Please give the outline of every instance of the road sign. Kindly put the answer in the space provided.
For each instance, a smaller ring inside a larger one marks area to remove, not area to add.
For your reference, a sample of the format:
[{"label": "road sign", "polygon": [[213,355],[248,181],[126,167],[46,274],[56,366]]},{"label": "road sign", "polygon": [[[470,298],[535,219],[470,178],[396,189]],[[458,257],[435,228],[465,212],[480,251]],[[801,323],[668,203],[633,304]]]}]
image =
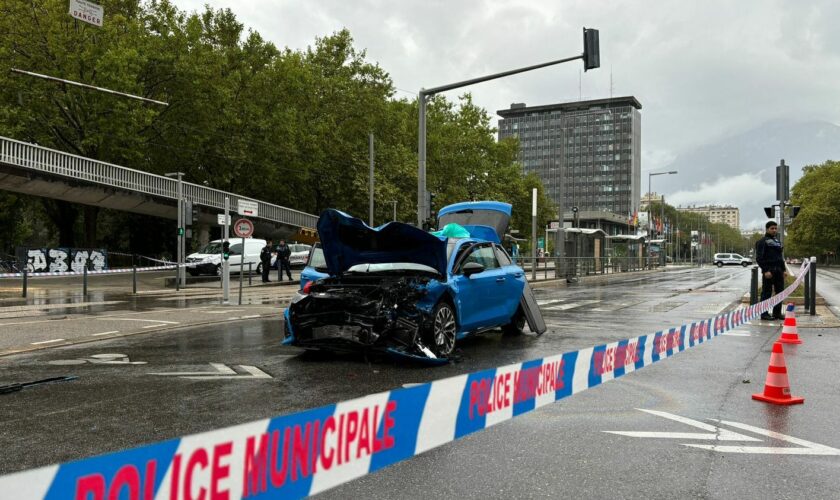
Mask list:
[{"label": "road sign", "polygon": [[69,14],[73,17],[93,25],[101,27],[103,24],[104,11],[103,7],[94,3],[84,0],[69,0]]},{"label": "road sign", "polygon": [[254,231],[254,227],[252,222],[246,219],[240,219],[235,222],[233,227],[235,235],[242,238],[246,238],[251,236]]},{"label": "road sign", "polygon": [[245,200],[240,199],[237,206],[239,215],[246,216],[254,217],[258,216],[258,203],[256,202]]},{"label": "road sign", "polygon": [[217,224],[222,226],[231,224],[231,219],[230,215],[225,216],[225,214],[217,214]]}]

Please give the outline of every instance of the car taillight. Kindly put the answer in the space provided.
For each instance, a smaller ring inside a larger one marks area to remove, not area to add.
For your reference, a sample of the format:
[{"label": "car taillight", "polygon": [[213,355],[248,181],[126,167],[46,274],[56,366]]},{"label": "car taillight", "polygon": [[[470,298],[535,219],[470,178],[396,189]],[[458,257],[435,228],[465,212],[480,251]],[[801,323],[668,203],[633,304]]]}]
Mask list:
[{"label": "car taillight", "polygon": [[304,286],[301,293],[305,294],[309,294],[313,282],[309,280]]}]

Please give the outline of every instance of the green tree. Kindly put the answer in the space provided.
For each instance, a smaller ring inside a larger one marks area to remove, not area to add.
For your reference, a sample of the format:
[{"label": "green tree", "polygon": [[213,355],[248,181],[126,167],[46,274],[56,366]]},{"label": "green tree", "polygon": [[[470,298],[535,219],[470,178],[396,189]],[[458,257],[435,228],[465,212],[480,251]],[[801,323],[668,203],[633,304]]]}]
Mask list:
[{"label": "green tree", "polygon": [[807,166],[803,168],[804,174],[792,188],[791,203],[800,206],[801,210],[787,230],[786,256],[819,256],[824,259],[835,256],[840,248],[840,162],[829,160],[820,165]]}]

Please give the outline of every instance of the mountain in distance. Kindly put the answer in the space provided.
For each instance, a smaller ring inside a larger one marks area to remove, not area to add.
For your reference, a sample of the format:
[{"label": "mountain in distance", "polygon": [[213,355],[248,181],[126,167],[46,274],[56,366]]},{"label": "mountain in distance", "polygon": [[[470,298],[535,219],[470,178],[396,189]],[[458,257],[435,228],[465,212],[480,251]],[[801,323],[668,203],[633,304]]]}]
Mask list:
[{"label": "mountain in distance", "polygon": [[674,199],[685,205],[726,204],[741,207],[741,228],[751,228],[756,222],[764,219],[762,207],[775,203],[775,168],[783,158],[789,167],[791,189],[801,176],[803,166],[820,164],[829,159],[840,160],[840,126],[824,121],[775,120],[746,131],[694,149],[678,156],[665,170],[677,170],[679,175],[659,176],[656,180],[654,191],[666,194],[666,203],[670,195],[678,193]]}]

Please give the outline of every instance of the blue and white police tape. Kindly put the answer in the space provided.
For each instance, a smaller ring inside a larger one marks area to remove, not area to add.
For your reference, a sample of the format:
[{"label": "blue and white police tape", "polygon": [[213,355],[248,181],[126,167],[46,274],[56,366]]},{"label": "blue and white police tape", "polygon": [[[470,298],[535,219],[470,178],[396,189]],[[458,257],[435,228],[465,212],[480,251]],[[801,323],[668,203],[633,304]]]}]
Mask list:
[{"label": "blue and white police tape", "polygon": [[795,282],[776,297],[704,320],[625,340],[367,396],[298,413],[261,420],[68,463],[40,468],[0,477],[0,496],[24,499],[74,499],[97,500],[116,498],[175,500],[197,498],[298,498],[321,492],[525,413],[627,374],[705,342],[760,315],[785,299],[808,273],[806,264]]}]

